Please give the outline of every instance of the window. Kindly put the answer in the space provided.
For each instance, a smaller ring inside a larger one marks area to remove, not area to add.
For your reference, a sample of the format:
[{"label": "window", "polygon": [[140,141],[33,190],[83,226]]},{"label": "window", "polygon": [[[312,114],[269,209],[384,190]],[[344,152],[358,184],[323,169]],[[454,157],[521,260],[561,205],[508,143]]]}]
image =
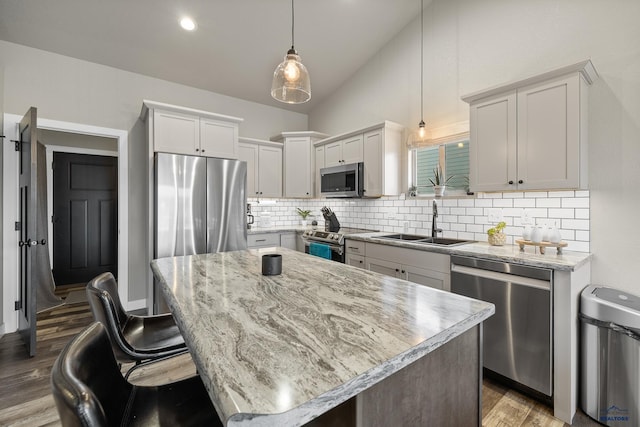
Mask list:
[{"label": "window", "polygon": [[468,133],[453,139],[443,139],[432,144],[411,149],[412,182],[416,189],[416,196],[434,195],[431,180],[435,181],[434,171],[440,166],[443,177],[442,181],[446,183],[446,194],[466,194],[469,186],[469,144]]}]

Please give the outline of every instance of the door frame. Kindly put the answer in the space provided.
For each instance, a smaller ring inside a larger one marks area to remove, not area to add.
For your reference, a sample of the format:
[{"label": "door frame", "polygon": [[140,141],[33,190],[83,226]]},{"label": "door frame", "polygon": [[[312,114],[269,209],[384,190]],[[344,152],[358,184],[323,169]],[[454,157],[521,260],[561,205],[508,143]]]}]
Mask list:
[{"label": "door frame", "polygon": [[[13,304],[18,298],[18,234],[13,232],[14,224],[18,217],[18,177],[17,158],[12,144],[6,142],[17,138],[18,125],[22,116],[4,113],[4,128],[5,142],[3,146],[3,177],[2,192],[3,204],[2,208],[3,246],[2,290],[3,294],[3,322],[0,326],[0,335],[16,331],[18,323],[18,312],[14,310]],[[42,118],[38,118],[38,129],[90,135],[117,139],[118,153],[118,266],[119,278],[118,282],[119,296],[126,310],[134,310],[145,307],[146,300],[129,301],[128,267],[128,183],[129,179],[128,168],[128,132],[124,130]]]},{"label": "door frame", "polygon": [[[47,217],[52,219],[53,215],[53,158],[54,152],[73,154],[83,154],[110,157],[118,157],[118,151],[103,150],[80,147],[73,147],[54,145],[45,145],[46,151],[47,189],[47,209],[48,207]],[[53,228],[51,225],[51,221],[49,221],[48,236],[48,249],[51,263],[53,267],[53,253],[54,239]],[[120,166],[118,163],[118,173]],[[118,256],[118,262],[119,260],[119,253]]]}]

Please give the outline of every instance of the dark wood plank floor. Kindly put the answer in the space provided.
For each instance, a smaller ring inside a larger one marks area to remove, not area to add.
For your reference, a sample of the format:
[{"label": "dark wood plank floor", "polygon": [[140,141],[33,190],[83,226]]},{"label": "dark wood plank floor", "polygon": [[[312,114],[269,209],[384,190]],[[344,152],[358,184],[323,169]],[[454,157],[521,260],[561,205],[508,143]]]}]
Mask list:
[{"label": "dark wood plank floor", "polygon": [[[60,307],[38,315],[37,357],[27,358],[25,348],[17,334],[8,334],[0,339],[0,426],[59,426],[60,423],[50,390],[49,378],[51,368],[56,357],[69,340],[93,320],[87,303]],[[483,426],[554,426],[563,427],[568,425],[553,417],[551,409],[497,383],[485,380],[483,386]],[[177,358],[134,371],[130,379],[134,383],[143,384],[175,381],[194,374],[195,369],[189,355],[184,355]],[[574,421],[573,426],[599,426],[579,411]],[[61,296],[75,288],[64,288]],[[123,371],[129,367],[124,365]]]}]

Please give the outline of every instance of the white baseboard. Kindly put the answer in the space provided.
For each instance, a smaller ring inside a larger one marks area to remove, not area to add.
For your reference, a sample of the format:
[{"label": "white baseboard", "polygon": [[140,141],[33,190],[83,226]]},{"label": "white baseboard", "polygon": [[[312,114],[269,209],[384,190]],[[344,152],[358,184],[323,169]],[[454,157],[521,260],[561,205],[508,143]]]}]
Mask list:
[{"label": "white baseboard", "polygon": [[141,309],[146,308],[146,299],[138,299],[140,300],[129,301],[126,305],[126,310],[129,311],[137,310]]},{"label": "white baseboard", "polygon": [[5,325],[4,323],[0,325],[0,338],[1,340],[5,333]]}]

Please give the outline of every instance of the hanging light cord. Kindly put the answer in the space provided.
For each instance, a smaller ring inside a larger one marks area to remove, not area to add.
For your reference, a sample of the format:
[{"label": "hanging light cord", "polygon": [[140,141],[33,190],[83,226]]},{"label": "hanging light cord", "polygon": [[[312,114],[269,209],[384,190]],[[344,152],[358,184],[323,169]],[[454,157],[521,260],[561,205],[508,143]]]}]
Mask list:
[{"label": "hanging light cord", "polygon": [[292,9],[291,7],[292,13],[292,51],[294,48],[294,27],[295,23],[294,6],[294,0],[292,0]]},{"label": "hanging light cord", "polygon": [[421,89],[420,93],[421,99],[421,120],[422,122],[424,117],[423,108],[423,101],[424,95],[423,90],[423,86],[424,58],[423,60],[424,50],[423,46],[424,42],[424,26],[423,22],[424,18],[424,0],[421,0]]}]

